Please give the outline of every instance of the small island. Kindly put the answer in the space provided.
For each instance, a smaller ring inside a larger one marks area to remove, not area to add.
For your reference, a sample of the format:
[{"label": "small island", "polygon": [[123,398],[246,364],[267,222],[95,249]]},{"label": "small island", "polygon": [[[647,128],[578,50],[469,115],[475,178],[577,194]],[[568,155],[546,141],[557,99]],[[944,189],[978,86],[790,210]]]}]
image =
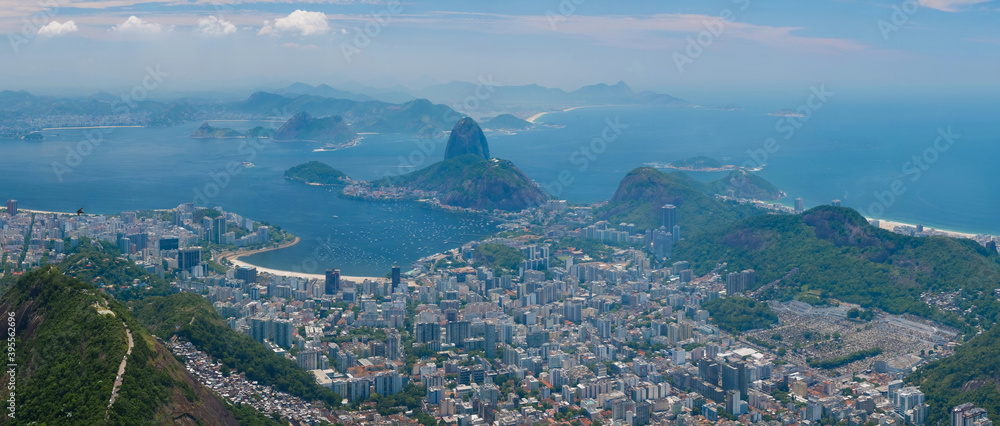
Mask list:
[{"label": "small island", "polygon": [[38,132],[31,132],[21,137],[21,139],[25,140],[26,141],[43,141],[44,137],[42,133]]},{"label": "small island", "polygon": [[265,138],[269,138],[273,135],[274,130],[258,126],[244,133],[230,128],[219,128],[211,126],[206,121],[189,137],[197,139],[219,139],[242,138],[250,137]]},{"label": "small island", "polygon": [[658,165],[652,166],[658,168],[665,168],[684,171],[708,172],[731,171],[738,169],[733,165],[725,165],[718,161],[712,158],[704,156],[696,156],[672,162],[664,166]]},{"label": "small island", "polygon": [[348,198],[392,201],[406,199],[428,202],[432,206],[461,211],[519,211],[545,203],[549,196],[543,189],[510,161],[491,157],[488,142],[479,124],[467,116],[454,125],[446,147],[444,160],[405,175],[385,178],[372,182],[358,182],[345,188],[341,195]]},{"label": "small island", "polygon": [[284,176],[288,179],[303,182],[310,185],[342,185],[351,182],[346,174],[324,163],[317,161],[311,161],[293,167],[285,171]]},{"label": "small island", "polygon": [[781,117],[786,117],[803,118],[804,115],[795,111],[785,109],[777,111],[767,114],[770,116]]},{"label": "small island", "polygon": [[530,122],[519,118],[511,114],[501,114],[483,123],[484,128],[495,131],[503,131],[526,130],[532,128],[534,125]]}]

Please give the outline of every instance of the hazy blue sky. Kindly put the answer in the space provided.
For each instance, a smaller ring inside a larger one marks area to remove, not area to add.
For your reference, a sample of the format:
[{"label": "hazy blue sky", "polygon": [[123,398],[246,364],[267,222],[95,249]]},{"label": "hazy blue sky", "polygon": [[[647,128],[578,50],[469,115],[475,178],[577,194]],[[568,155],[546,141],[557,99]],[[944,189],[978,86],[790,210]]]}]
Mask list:
[{"label": "hazy blue sky", "polygon": [[381,86],[399,83],[411,86],[455,80],[470,81],[488,77],[501,84],[537,84],[572,89],[591,83],[625,81],[634,87],[678,94],[796,90],[818,83],[860,89],[998,91],[1000,84],[1000,1],[972,0],[875,1],[863,0],[751,0],[617,1],[599,0],[411,1],[397,2],[337,0],[289,1],[257,0],[4,0],[0,9],[0,31],[7,40],[0,45],[0,89],[118,88],[140,84],[149,67],[159,66],[164,75],[163,92],[215,88],[229,90],[296,81],[337,83],[355,81]]}]

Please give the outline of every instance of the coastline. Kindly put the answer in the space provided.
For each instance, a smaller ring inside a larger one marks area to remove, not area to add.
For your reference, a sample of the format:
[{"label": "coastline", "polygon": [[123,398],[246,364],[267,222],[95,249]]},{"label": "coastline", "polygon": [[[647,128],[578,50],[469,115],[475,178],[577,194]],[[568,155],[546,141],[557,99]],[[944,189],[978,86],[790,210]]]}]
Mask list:
[{"label": "coastline", "polygon": [[569,112],[577,109],[586,108],[612,107],[621,106],[628,106],[626,105],[586,105],[582,106],[577,106],[564,109],[560,111],[549,111],[538,113],[532,116],[525,120],[535,125],[535,121],[546,114],[562,112]]},{"label": "coastline", "polygon": [[[990,235],[988,234],[977,234],[954,231],[926,226],[924,228],[925,231],[932,231],[944,234],[951,237],[959,238],[974,239],[978,236],[985,235]],[[901,226],[912,227],[916,228],[917,224],[906,223],[887,219],[866,218],[870,221],[873,220],[879,220],[879,228],[885,230],[892,231],[894,227]]]},{"label": "coastline", "polygon": [[[254,265],[235,259],[231,260],[233,265],[245,267],[256,268],[259,272],[279,276],[294,277],[308,279],[325,280],[325,274],[310,274],[266,268]],[[365,277],[341,275],[340,278],[343,280],[356,282],[360,283],[366,280],[376,281],[379,280],[383,280],[386,278],[372,277]]]},{"label": "coastline", "polygon": [[131,125],[133,126],[91,126],[69,127],[62,127],[44,128],[40,131],[65,130],[70,130],[93,129],[104,129],[127,128],[142,128],[146,126]]},{"label": "coastline", "polygon": [[[297,244],[302,240],[297,236],[290,242],[274,247],[252,250],[242,250],[234,252],[228,252],[220,254],[218,260],[226,260],[235,266],[256,268],[260,272],[280,276],[322,280],[326,279],[325,274],[312,274],[281,270],[263,267],[251,264],[247,262],[239,260],[240,257],[287,248]],[[341,275],[341,279],[351,281],[362,282],[366,280],[379,280],[380,278],[374,277],[348,276]]]},{"label": "coastline", "polygon": [[[75,212],[59,212],[49,211],[30,209],[18,208],[19,211],[34,213],[39,214],[43,214],[66,215],[71,215],[75,216],[78,214]],[[92,214],[86,214],[85,212],[84,216],[92,216]]]},{"label": "coastline", "polygon": [[[956,231],[927,225],[923,225],[925,232],[930,231],[952,237],[957,238],[971,239],[975,240],[979,236],[995,236],[986,232],[981,232],[977,233]],[[915,223],[903,222],[898,220],[888,219],[882,219],[864,216],[863,213],[855,209],[859,213],[868,221],[879,220],[879,228],[892,232],[894,227],[900,226],[911,227],[915,228],[920,223]],[[781,192],[786,195],[778,201],[761,201],[767,203],[776,203],[788,208],[795,208],[789,203],[792,199],[787,198],[787,193]]]},{"label": "coastline", "polygon": [[[48,211],[32,209],[22,208],[18,208],[19,211],[40,214],[67,215],[73,216],[77,216],[77,212],[62,212]],[[91,213],[84,213],[80,216],[101,216],[107,214]],[[171,209],[152,209],[150,210],[141,210],[144,211],[167,211]],[[118,213],[111,213],[112,215]]]},{"label": "coastline", "polygon": [[[234,252],[224,252],[212,259],[218,261],[224,259],[236,266],[240,266],[256,268],[260,272],[265,272],[273,275],[311,279],[320,279],[325,280],[325,274],[308,274],[262,267],[239,260],[239,258],[259,253],[287,248],[299,243],[302,239],[296,236],[291,242],[284,243],[276,247],[271,247],[253,250],[241,250]],[[76,216],[76,212],[58,212],[23,208],[19,211],[40,214],[47,214]],[[362,282],[365,280],[379,280],[385,278],[375,277],[353,276],[340,275],[342,279],[351,281]],[[96,216],[99,214],[85,214],[82,216]],[[164,211],[167,209],[156,209],[160,211]]]}]

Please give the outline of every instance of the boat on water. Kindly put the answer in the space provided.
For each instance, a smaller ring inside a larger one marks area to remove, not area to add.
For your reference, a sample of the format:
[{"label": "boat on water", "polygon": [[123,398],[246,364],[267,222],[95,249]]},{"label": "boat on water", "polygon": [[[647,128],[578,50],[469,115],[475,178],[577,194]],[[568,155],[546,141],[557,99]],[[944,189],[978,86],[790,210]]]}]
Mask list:
[{"label": "boat on water", "polygon": [[253,163],[245,161],[244,161],[240,163],[242,164],[241,165],[246,168],[252,168],[256,166]]}]

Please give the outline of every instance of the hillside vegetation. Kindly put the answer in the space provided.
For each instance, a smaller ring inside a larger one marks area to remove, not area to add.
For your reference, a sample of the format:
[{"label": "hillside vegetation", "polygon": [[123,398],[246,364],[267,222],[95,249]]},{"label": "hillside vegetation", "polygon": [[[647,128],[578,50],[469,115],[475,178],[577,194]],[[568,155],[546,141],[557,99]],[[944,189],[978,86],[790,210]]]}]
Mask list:
[{"label": "hillside vegetation", "polygon": [[253,380],[307,400],[320,400],[331,406],[339,406],[341,398],[330,390],[319,386],[311,374],[301,368],[293,361],[283,358],[249,336],[233,331],[207,300],[200,295],[188,293],[179,293],[168,296],[149,297],[134,303],[135,316],[156,335],[166,339],[175,334],[189,341],[197,347],[223,363],[226,367],[245,372],[248,379]]},{"label": "hillside vegetation", "polygon": [[725,177],[708,184],[709,189],[712,193],[720,195],[729,195],[730,190],[735,197],[769,201],[777,200],[786,195],[774,185],[765,179],[743,169],[739,169],[731,172]]},{"label": "hillside vegetation", "polygon": [[710,313],[712,322],[716,324],[722,329],[735,335],[751,330],[768,327],[779,322],[777,315],[765,302],[759,302],[743,297],[736,296],[717,299],[703,303],[702,307]]},{"label": "hillside vegetation", "polygon": [[[875,307],[894,314],[910,313],[969,330],[976,326],[990,327],[997,322],[1000,305],[992,293],[1000,281],[999,257],[973,241],[942,237],[917,238],[898,234],[876,228],[852,209],[823,206],[808,211],[802,215],[763,215],[707,233],[678,245],[675,250],[676,257],[692,261],[696,273],[704,273],[722,262],[728,262],[728,270],[755,269],[759,287],[781,278],[793,270],[798,271],[774,286],[769,286],[761,297],[785,300],[810,294],[819,296],[821,300],[833,298],[870,308]],[[921,293],[961,292],[960,309],[970,311],[961,317],[955,313],[937,310],[921,301]]]},{"label": "hillside vegetation", "polygon": [[346,174],[322,162],[316,161],[311,161],[293,167],[285,171],[284,176],[289,179],[312,184],[329,185],[335,185],[344,184],[344,180],[348,177]]},{"label": "hillside vegetation", "polygon": [[967,343],[957,348],[954,355],[928,364],[907,378],[908,382],[919,386],[924,393],[930,408],[927,424],[948,423],[950,408],[970,401],[979,407],[986,409],[991,419],[1000,417],[1000,327],[992,327],[990,330],[972,339]]},{"label": "hillside vegetation", "polygon": [[491,210],[496,209],[514,211],[542,204],[549,198],[538,186],[510,161],[499,159],[486,159],[474,154],[468,154],[436,163],[424,169],[399,177],[388,178],[375,183],[379,185],[393,185],[438,192],[438,197],[443,204],[480,210]]},{"label": "hillside vegetation", "polygon": [[[13,424],[56,424],[68,422],[74,424],[164,424],[181,420],[186,423],[238,424],[227,404],[197,382],[160,343],[156,341],[125,307],[85,282],[65,276],[55,267],[49,266],[24,275],[0,299],[0,307],[6,312],[13,312],[16,325],[16,383],[17,413]],[[134,342],[117,399],[109,411],[108,404],[119,366],[128,349],[126,327],[131,331]],[[7,384],[9,373],[5,372],[3,379]]]},{"label": "hillside vegetation", "polygon": [[635,224],[640,230],[657,228],[662,225],[661,207],[666,204],[674,204],[677,208],[677,220],[681,228],[681,235],[685,237],[732,224],[749,217],[762,214],[758,208],[717,199],[706,185],[681,172],[664,173],[653,168],[645,167],[632,170],[621,181],[618,188],[609,203],[597,211],[598,216],[614,224],[623,222]]}]

